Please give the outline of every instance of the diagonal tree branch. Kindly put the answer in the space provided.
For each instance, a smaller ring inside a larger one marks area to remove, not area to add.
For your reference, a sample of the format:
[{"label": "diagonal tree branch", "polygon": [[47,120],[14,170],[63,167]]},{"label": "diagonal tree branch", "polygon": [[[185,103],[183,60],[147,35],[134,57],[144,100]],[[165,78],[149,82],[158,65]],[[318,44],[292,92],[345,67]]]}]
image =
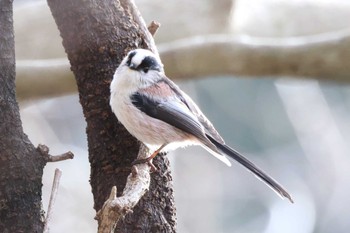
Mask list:
[{"label": "diagonal tree branch", "polygon": [[[111,187],[116,186],[118,191],[124,190],[131,167],[131,162],[135,160],[140,150],[140,143],[128,133],[122,125],[118,123],[109,106],[109,99],[110,93],[109,86],[116,68],[122,59],[129,50],[139,47],[151,49],[156,52],[154,41],[133,1],[127,0],[84,1],[80,0],[75,1],[65,0],[48,0],[49,6],[59,29],[68,58],[77,83],[80,99],[87,125],[87,135],[89,150],[89,159],[91,167],[91,177],[90,181],[94,198],[94,207],[97,212],[102,208],[108,196],[110,196]],[[169,162],[165,156],[160,156],[153,161],[160,173],[153,173],[151,177],[151,183],[148,191],[133,209],[133,213],[126,215],[124,221],[119,221],[116,227],[116,232],[175,232],[176,226],[174,201]]]},{"label": "diagonal tree branch", "polygon": [[[98,233],[109,233],[114,231],[118,222],[125,217],[127,213],[132,213],[132,210],[140,200],[149,188],[151,179],[150,178],[150,170],[157,168],[151,167],[150,168],[149,164],[139,164],[133,166],[127,180],[125,187],[121,196],[120,197],[116,197],[117,190],[116,186],[113,186],[109,197],[103,205],[101,209],[97,213],[96,218],[99,224]],[[148,148],[143,144],[141,144],[137,159],[144,159],[150,156]],[[160,26],[161,25],[153,20],[148,27],[148,31],[154,36]]]}]

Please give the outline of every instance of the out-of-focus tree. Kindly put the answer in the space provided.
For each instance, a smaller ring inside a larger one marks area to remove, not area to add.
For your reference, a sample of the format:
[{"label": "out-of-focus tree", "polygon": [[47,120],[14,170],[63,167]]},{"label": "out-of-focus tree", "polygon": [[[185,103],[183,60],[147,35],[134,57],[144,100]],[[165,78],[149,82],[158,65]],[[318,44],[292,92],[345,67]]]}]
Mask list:
[{"label": "out-of-focus tree", "polygon": [[12,20],[12,1],[0,1],[0,7],[1,11],[0,18],[0,70],[0,135],[0,196],[0,232],[43,232],[43,226],[41,208],[41,180],[44,164],[44,160],[36,150],[22,130],[22,126],[19,114],[19,108],[16,101],[15,90],[15,65],[14,42],[14,36]]},{"label": "out-of-focus tree", "polygon": [[18,104],[16,100],[15,81],[15,56],[12,1],[10,0],[0,1],[0,71],[0,151],[0,232],[34,232],[39,233],[43,232],[44,226],[44,221],[43,212],[41,207],[42,179],[44,165],[52,159],[45,147],[46,154],[39,147],[35,148],[23,131],[22,124],[20,117]]}]

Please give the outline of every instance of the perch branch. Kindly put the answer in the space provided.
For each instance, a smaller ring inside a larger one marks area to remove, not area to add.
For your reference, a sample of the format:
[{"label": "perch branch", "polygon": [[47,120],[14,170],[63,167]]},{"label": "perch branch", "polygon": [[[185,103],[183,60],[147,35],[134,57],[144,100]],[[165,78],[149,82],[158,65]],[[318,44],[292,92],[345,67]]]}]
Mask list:
[{"label": "perch branch", "polygon": [[74,158],[74,154],[70,151],[67,152],[59,155],[50,155],[49,152],[49,148],[45,145],[40,145],[42,144],[38,145],[37,149],[45,159],[48,162],[56,162]]},{"label": "perch branch", "polygon": [[48,207],[47,214],[44,225],[44,229],[43,233],[48,233],[49,231],[49,226],[51,219],[55,202],[58,190],[60,180],[62,173],[59,169],[55,169],[55,173],[53,182],[52,189],[51,193]]},{"label": "perch branch", "polygon": [[[110,233],[114,232],[114,230],[119,220],[125,217],[125,215],[132,212],[132,210],[149,188],[150,182],[150,167],[146,164],[138,164],[133,166],[130,175],[128,176],[126,185],[123,191],[122,196],[116,198],[117,190],[116,186],[112,187],[112,189],[109,197],[106,201],[101,209],[97,213],[96,217],[94,218],[98,220],[98,233]],[[138,155],[138,159],[144,158],[149,155],[147,147],[143,145],[141,145]]]}]

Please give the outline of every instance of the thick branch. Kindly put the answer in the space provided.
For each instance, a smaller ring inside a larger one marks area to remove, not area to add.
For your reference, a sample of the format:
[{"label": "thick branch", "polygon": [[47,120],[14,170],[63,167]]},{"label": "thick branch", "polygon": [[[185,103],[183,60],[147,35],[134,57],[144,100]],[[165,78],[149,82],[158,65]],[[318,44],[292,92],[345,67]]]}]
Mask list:
[{"label": "thick branch", "polygon": [[[114,232],[116,227],[119,220],[124,218],[127,213],[132,213],[132,210],[140,200],[149,188],[151,179],[150,176],[150,170],[155,167],[150,168],[149,164],[139,164],[132,166],[131,172],[128,177],[125,187],[121,196],[117,198],[116,196],[117,192],[117,187],[113,186],[109,197],[106,201],[102,207],[97,213],[96,218],[98,221],[98,233],[110,233]],[[149,149],[145,145],[141,143],[137,159],[146,159],[149,155]],[[160,26],[161,25],[153,20],[148,27],[148,31],[154,36]]]},{"label": "thick branch", "polygon": [[45,162],[23,131],[18,104],[16,100],[15,74],[15,48],[13,22],[13,0],[2,0],[0,3],[0,232],[42,232],[43,228],[41,202],[42,176]]},{"label": "thick branch", "polygon": [[[153,39],[132,0],[81,1],[61,0],[47,0],[63,40],[63,44],[78,86],[80,101],[87,124],[87,135],[89,150],[89,159],[91,167],[91,177],[90,181],[94,198],[94,209],[101,210],[113,185],[125,193],[131,166],[131,162],[135,160],[139,152],[139,142],[127,132],[123,126],[119,124],[109,105],[110,93],[109,84],[118,65],[128,51],[137,47],[147,48],[157,52]],[[125,215],[125,221],[119,221],[116,227],[116,232],[175,232],[175,212],[170,170],[167,158],[163,157],[157,157],[154,162],[160,172],[152,175],[152,180],[149,190],[133,209],[133,214]],[[110,198],[114,200],[114,189]],[[158,205],[161,201],[165,205]]]}]

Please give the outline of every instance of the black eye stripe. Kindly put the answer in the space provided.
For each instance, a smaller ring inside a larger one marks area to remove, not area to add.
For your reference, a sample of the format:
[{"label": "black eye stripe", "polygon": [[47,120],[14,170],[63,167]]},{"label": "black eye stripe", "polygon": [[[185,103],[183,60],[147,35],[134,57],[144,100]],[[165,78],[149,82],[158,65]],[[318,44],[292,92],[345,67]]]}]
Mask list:
[{"label": "black eye stripe", "polygon": [[136,55],[136,51],[131,52],[128,56],[128,58],[126,63],[129,67],[130,66],[132,58]]},{"label": "black eye stripe", "polygon": [[141,63],[137,68],[137,70],[144,70],[146,72],[151,69],[155,70],[159,70],[160,69],[160,65],[159,65],[157,60],[153,57],[152,56],[148,56],[144,58]]}]

